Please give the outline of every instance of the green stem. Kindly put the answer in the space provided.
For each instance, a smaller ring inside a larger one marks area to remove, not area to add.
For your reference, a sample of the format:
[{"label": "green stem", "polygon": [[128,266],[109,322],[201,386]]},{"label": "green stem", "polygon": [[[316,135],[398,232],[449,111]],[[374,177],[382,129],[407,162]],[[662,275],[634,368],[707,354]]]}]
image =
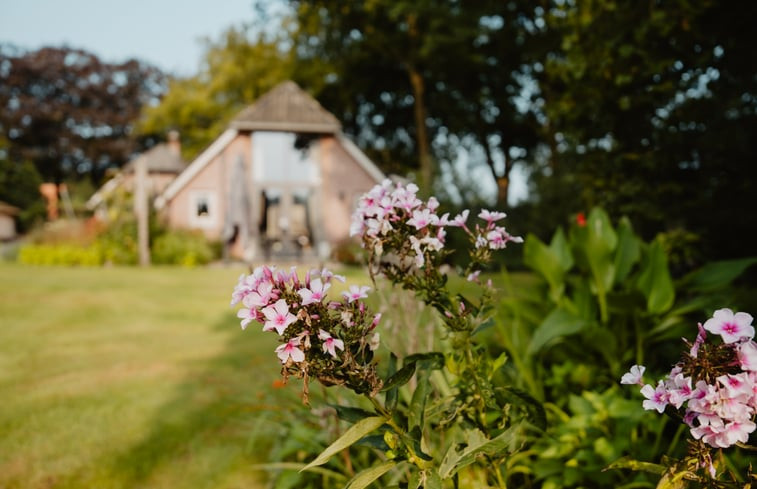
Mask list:
[{"label": "green stem", "polygon": [[493,468],[496,475],[498,487],[501,489],[507,489],[507,485],[505,481],[502,477],[499,467],[499,464],[495,464]]}]

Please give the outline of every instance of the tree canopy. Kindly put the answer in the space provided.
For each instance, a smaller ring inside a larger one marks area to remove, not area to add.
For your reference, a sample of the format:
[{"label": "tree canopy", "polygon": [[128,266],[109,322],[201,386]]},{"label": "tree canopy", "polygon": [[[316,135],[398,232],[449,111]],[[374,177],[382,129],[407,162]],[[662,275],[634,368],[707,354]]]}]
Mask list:
[{"label": "tree canopy", "polygon": [[121,63],[108,63],[83,50],[64,47],[48,47],[28,52],[4,44],[0,49],[0,125],[0,133],[7,141],[7,158],[16,162],[31,161],[45,180],[59,181],[89,175],[97,180],[107,168],[121,166],[141,145],[132,135],[133,125],[143,107],[157,102],[164,91],[166,78],[160,70],[143,62],[132,60]]}]

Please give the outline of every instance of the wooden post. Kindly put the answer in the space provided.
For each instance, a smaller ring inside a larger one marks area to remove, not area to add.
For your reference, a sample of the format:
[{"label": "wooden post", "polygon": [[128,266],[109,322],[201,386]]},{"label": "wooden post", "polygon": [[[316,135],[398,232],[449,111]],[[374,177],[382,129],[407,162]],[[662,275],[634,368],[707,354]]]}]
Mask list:
[{"label": "wooden post", "polygon": [[142,266],[150,266],[149,235],[149,221],[147,167],[145,157],[139,157],[136,162],[135,175],[134,202],[134,209],[137,220],[138,248],[139,264]]}]

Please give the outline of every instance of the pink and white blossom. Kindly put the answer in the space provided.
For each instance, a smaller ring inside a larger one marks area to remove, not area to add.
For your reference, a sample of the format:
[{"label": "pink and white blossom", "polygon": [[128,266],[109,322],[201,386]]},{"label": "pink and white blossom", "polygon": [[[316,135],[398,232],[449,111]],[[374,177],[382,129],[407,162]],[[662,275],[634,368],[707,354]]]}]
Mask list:
[{"label": "pink and white blossom", "polygon": [[263,316],[261,314],[257,309],[253,308],[241,308],[237,313],[238,318],[242,319],[241,324],[241,328],[244,330],[251,321],[262,319]]},{"label": "pink and white blossom", "polygon": [[710,332],[721,335],[724,342],[728,344],[736,342],[744,338],[749,339],[753,339],[756,330],[751,325],[753,319],[751,315],[746,313],[740,312],[734,313],[731,309],[725,308],[715,311],[711,319],[707,320],[704,324],[704,328]]},{"label": "pink and white blossom", "polygon": [[636,384],[643,385],[641,380],[646,367],[639,365],[633,365],[630,369],[630,371],[622,376],[620,383],[623,384]]},{"label": "pink and white blossom", "polygon": [[337,348],[343,351],[344,349],[344,345],[343,340],[334,338],[327,332],[322,329],[319,329],[318,338],[323,341],[322,346],[324,352],[329,354],[335,358],[337,357],[336,350]]},{"label": "pink and white blossom", "polygon": [[267,331],[276,330],[279,335],[282,335],[288,326],[298,320],[297,317],[289,312],[289,307],[284,299],[280,299],[273,305],[262,309],[262,312],[266,319],[264,324],[263,331]]},{"label": "pink and white blossom", "polygon": [[348,291],[343,293],[343,295],[350,303],[358,300],[363,298],[367,298],[367,293],[371,288],[367,286],[361,286],[351,285]]},{"label": "pink and white blossom", "polygon": [[310,288],[301,288],[298,292],[302,300],[301,306],[303,306],[322,301],[331,285],[330,283],[323,284],[320,278],[310,281]]},{"label": "pink and white blossom", "polygon": [[743,370],[748,371],[757,372],[757,344],[753,341],[747,341],[741,343],[737,348],[737,357],[741,367]]},{"label": "pink and white blossom", "polygon": [[278,346],[275,350],[282,364],[286,364],[289,358],[296,363],[304,361],[305,357],[304,352],[299,348],[300,342],[299,338],[296,337],[291,339],[286,343]]},{"label": "pink and white blossom", "polygon": [[506,214],[503,212],[491,211],[484,209],[479,213],[478,217],[484,220],[489,224],[494,222],[505,218]]},{"label": "pink and white blossom", "polygon": [[640,392],[648,399],[642,402],[643,408],[647,410],[656,410],[660,413],[664,412],[665,409],[668,404],[668,394],[662,381],[660,381],[656,388],[650,385],[644,385]]}]

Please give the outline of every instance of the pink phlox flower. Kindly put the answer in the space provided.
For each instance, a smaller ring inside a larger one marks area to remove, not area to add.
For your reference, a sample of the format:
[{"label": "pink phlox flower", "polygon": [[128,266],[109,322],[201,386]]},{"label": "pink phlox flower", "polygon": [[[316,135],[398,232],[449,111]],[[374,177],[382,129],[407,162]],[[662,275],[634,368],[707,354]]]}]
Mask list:
[{"label": "pink phlox flower", "polygon": [[376,328],[382,316],[382,313],[379,313],[375,314],[371,323],[370,328],[371,330]]},{"label": "pink phlox flower", "polygon": [[465,227],[466,222],[470,212],[467,208],[460,213],[461,214],[456,215],[454,219],[449,222],[449,226],[456,227]]},{"label": "pink phlox flower", "polygon": [[427,250],[438,251],[444,248],[444,244],[439,238],[428,236],[424,236],[419,242],[425,246]]},{"label": "pink phlox flower", "polygon": [[358,300],[362,298],[367,298],[367,293],[371,288],[367,286],[361,286],[351,285],[348,292],[343,292],[343,295],[350,303]]},{"label": "pink phlox flower", "polygon": [[393,206],[408,212],[422,205],[422,201],[417,198],[416,194],[418,187],[414,184],[408,184],[405,188],[399,186],[392,194]]},{"label": "pink phlox flower", "polygon": [[745,402],[752,396],[754,384],[747,373],[742,373],[740,374],[731,374],[719,376],[717,379],[725,389],[729,398],[742,398]]},{"label": "pink phlox flower", "polygon": [[481,272],[480,270],[476,270],[469,274],[468,275],[466,279],[467,281],[472,282],[478,283],[478,278]]},{"label": "pink phlox flower", "polygon": [[432,211],[432,212],[436,210],[439,206],[440,205],[438,200],[433,196],[431,196],[428,200],[426,204],[426,207]]},{"label": "pink phlox flower", "polygon": [[256,290],[247,295],[242,302],[246,307],[255,308],[261,308],[267,306],[274,297],[273,286],[272,282],[264,281],[259,284]]},{"label": "pink phlox flower", "polygon": [[376,333],[374,333],[369,341],[368,345],[370,350],[374,351],[378,349],[380,345],[380,335],[377,331]]},{"label": "pink phlox flower", "polygon": [[737,356],[742,370],[755,372],[757,369],[757,344],[753,341],[747,341],[740,344],[737,349]]},{"label": "pink phlox flower", "polygon": [[620,383],[623,384],[634,384],[643,385],[643,382],[641,380],[646,367],[641,365],[633,365],[630,369],[630,371],[622,376]]},{"label": "pink phlox flower", "polygon": [[439,217],[437,225],[440,226],[446,226],[450,225],[449,214],[450,213],[444,213],[443,215]]},{"label": "pink phlox flower", "polygon": [[324,268],[320,271],[320,275],[324,282],[327,283],[334,279],[344,284],[346,280],[345,276],[341,275],[335,274],[326,268]]},{"label": "pink phlox flower", "polygon": [[331,285],[330,283],[323,284],[320,278],[311,281],[309,288],[303,288],[298,291],[298,293],[302,299],[302,304],[303,306],[322,301]]},{"label": "pink phlox flower", "polygon": [[414,257],[415,267],[420,268],[424,267],[425,261],[424,252],[421,246],[421,241],[414,236],[409,236],[410,240],[411,246],[415,253]]},{"label": "pink phlox flower", "polygon": [[741,312],[733,313],[728,307],[714,312],[713,317],[707,320],[704,324],[704,329],[715,334],[720,334],[725,344],[730,344],[736,342],[744,338],[749,339],[753,339],[756,330],[751,325],[753,319],[751,315],[746,313]]},{"label": "pink phlox flower", "polygon": [[486,238],[486,237],[480,235],[476,237],[475,243],[475,247],[478,248],[483,248],[488,246],[488,242]]},{"label": "pink phlox flower", "polygon": [[266,319],[264,326],[263,331],[270,331],[275,329],[279,335],[283,334],[287,327],[297,320],[296,316],[290,313],[288,305],[284,299],[279,299],[274,305],[266,307],[262,311]]},{"label": "pink phlox flower", "polygon": [[479,213],[478,217],[486,221],[490,226],[494,222],[502,219],[506,217],[505,212],[491,211],[484,209]]},{"label": "pink phlox flower", "polygon": [[337,348],[343,351],[344,349],[344,344],[342,340],[334,338],[327,332],[322,329],[319,329],[318,338],[323,341],[322,347],[324,352],[329,354],[335,358],[337,357],[336,350]]},{"label": "pink phlox flower", "polygon": [[241,328],[244,330],[251,321],[256,320],[262,319],[262,315],[257,309],[253,308],[241,308],[237,313],[238,318],[242,319],[241,324]]},{"label": "pink phlox flower", "polygon": [[644,409],[649,410],[656,410],[660,413],[664,412],[665,408],[668,403],[668,393],[662,381],[660,381],[656,388],[649,385],[644,385],[640,391],[647,399],[642,404]]},{"label": "pink phlox flower", "polygon": [[238,282],[233,291],[230,306],[233,306],[243,301],[246,296],[257,288],[261,279],[259,269],[256,269],[257,274],[255,273],[248,275],[242,274],[239,278]]},{"label": "pink phlox flower", "polygon": [[746,419],[741,421],[734,421],[727,424],[724,431],[719,438],[721,444],[720,446],[724,448],[730,447],[738,442],[747,443],[750,435],[757,427],[755,423],[749,419]]},{"label": "pink phlox flower", "polygon": [[691,398],[693,392],[691,383],[692,381],[691,377],[684,377],[683,373],[678,373],[672,380],[672,384],[668,389],[668,397],[669,403],[677,409],[681,408],[684,403]]},{"label": "pink phlox flower", "polygon": [[407,224],[413,226],[418,230],[422,229],[431,224],[434,224],[438,222],[438,216],[432,213],[432,211],[428,209],[423,209],[421,210],[414,210],[410,219],[408,219]]},{"label": "pink phlox flower", "polygon": [[294,337],[284,344],[278,346],[275,350],[282,364],[286,364],[289,358],[291,358],[293,362],[298,363],[304,361],[305,357],[304,352],[298,348],[300,344],[300,338]]}]

